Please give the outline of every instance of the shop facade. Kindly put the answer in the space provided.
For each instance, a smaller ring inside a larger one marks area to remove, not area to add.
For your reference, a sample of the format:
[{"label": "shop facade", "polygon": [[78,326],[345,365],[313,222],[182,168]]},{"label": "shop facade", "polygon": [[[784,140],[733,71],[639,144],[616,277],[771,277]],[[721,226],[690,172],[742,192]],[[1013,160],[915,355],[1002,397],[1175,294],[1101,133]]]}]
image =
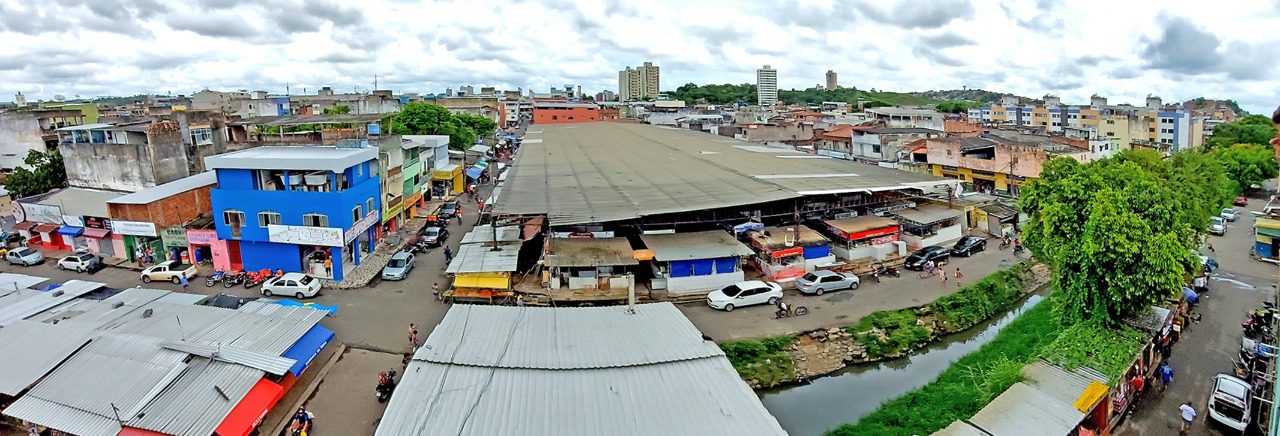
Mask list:
[{"label": "shop facade", "polygon": [[832,237],[831,250],[838,258],[846,260],[871,259],[882,260],[892,255],[906,255],[905,245],[900,242],[900,228],[898,222],[890,218],[874,216],[855,217],[827,220],[823,222],[826,232]]},{"label": "shop facade", "polygon": [[109,258],[118,257],[111,236],[111,219],[102,217],[87,217],[84,217],[85,230],[83,236],[85,237],[88,250],[103,257]]},{"label": "shop facade", "polygon": [[131,262],[139,262],[139,249],[144,254],[149,249],[152,253],[153,260],[158,261],[164,260],[164,247],[155,224],[150,222],[132,221],[115,219],[111,220],[114,250],[118,253],[120,258],[129,260]]},{"label": "shop facade", "polygon": [[750,233],[749,242],[755,254],[752,258],[757,267],[766,278],[776,281],[791,281],[815,269],[819,265],[833,263],[835,259],[827,238],[818,232],[806,226],[799,225],[790,227],[769,227]]},{"label": "shop facade", "polygon": [[207,172],[177,180],[113,199],[106,203],[110,216],[109,223],[115,256],[136,263],[139,249],[152,251],[152,261],[178,260],[192,262],[185,225],[202,217],[207,220],[211,212],[210,190],[216,181],[213,172]]},{"label": "shop facade", "polygon": [[462,166],[455,164],[449,164],[442,167],[434,169],[431,174],[432,198],[448,195],[456,195],[462,193],[465,187],[464,175]]},{"label": "shop facade", "polygon": [[697,232],[641,235],[641,239],[648,250],[653,252],[651,289],[664,289],[670,294],[683,295],[708,292],[745,280],[745,273],[741,268],[743,258],[754,254],[752,250],[723,230]]}]

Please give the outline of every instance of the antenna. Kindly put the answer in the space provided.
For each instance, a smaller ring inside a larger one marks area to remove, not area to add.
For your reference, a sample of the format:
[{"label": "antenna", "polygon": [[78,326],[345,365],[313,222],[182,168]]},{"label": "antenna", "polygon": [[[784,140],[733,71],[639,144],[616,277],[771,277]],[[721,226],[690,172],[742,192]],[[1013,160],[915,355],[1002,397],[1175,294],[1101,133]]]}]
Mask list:
[{"label": "antenna", "polygon": [[176,315],[175,316],[180,332],[180,340],[184,341],[185,343],[185,333],[181,324],[180,317]]}]

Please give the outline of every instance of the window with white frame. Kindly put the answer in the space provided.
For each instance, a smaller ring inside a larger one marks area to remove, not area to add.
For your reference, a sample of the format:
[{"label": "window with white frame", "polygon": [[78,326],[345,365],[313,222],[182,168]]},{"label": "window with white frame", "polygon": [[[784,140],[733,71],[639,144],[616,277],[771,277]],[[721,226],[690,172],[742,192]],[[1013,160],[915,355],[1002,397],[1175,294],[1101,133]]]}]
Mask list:
[{"label": "window with white frame", "polygon": [[362,208],[359,204],[352,209],[352,222],[353,224],[359,221],[363,216],[362,212]]},{"label": "window with white frame", "polygon": [[303,215],[303,226],[320,227],[329,227],[328,219],[327,215],[316,213],[308,213]]},{"label": "window with white frame", "polygon": [[190,130],[191,143],[195,145],[209,145],[213,143],[212,128],[194,128]]},{"label": "window with white frame", "polygon": [[243,211],[233,210],[227,209],[229,210],[224,210],[224,224],[228,226],[231,230],[232,237],[241,237],[241,230],[244,224],[245,219],[245,215]]},{"label": "window with white frame", "polygon": [[281,222],[281,216],[278,212],[270,211],[262,211],[257,214],[259,228],[260,227],[265,228],[269,225],[279,225]]},{"label": "window with white frame", "polygon": [[375,210],[374,207],[374,199],[373,197],[369,197],[366,201],[365,206],[366,210],[372,212]]}]

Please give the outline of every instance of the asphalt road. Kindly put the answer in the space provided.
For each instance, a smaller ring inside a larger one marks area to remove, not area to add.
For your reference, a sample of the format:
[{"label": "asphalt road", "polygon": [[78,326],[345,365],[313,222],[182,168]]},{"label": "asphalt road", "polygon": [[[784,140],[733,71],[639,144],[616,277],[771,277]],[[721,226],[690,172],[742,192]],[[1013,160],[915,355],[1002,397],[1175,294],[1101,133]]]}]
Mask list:
[{"label": "asphalt road", "polygon": [[[1242,336],[1240,324],[1247,312],[1260,306],[1272,293],[1280,271],[1276,265],[1249,259],[1249,249],[1254,239],[1252,232],[1253,216],[1247,213],[1234,223],[1230,223],[1224,236],[1209,236],[1209,242],[1215,249],[1214,256],[1221,266],[1211,281],[1210,289],[1199,305],[1202,321],[1183,334],[1179,343],[1175,345],[1170,361],[1176,373],[1173,382],[1164,394],[1156,392],[1142,401],[1132,417],[1118,428],[1116,435],[1164,435],[1177,434],[1179,422],[1178,407],[1183,402],[1190,401],[1199,413],[1190,434],[1200,435],[1238,434],[1238,432],[1211,422],[1205,409],[1215,374],[1232,372],[1232,360],[1238,353]],[[1251,199],[1248,211],[1260,211],[1266,201],[1262,199]]]}]

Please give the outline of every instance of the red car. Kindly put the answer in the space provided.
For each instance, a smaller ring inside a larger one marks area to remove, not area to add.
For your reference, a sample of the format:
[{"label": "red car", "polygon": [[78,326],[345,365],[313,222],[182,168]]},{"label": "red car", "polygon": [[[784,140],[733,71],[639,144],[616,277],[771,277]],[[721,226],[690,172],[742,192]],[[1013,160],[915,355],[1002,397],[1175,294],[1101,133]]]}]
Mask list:
[{"label": "red car", "polygon": [[1246,197],[1242,196],[1241,196],[1234,198],[1233,205],[1244,207],[1242,206],[1247,206],[1248,201]]}]

